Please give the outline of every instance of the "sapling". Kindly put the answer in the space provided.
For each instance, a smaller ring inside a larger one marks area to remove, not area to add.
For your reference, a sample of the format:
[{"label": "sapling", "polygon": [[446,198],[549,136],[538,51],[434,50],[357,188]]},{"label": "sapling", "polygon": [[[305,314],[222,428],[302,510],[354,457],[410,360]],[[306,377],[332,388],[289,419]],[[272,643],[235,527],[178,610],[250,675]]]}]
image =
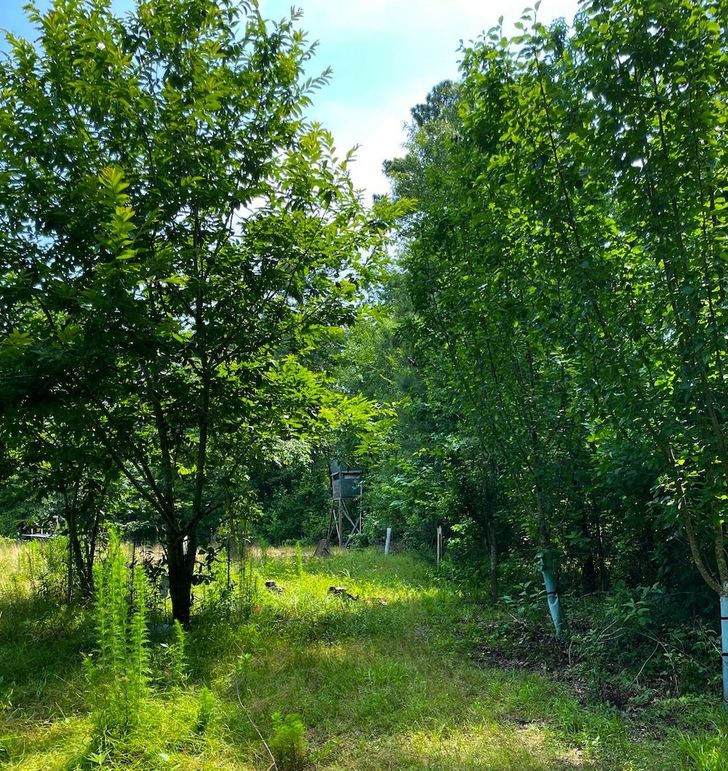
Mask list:
[{"label": "sapling", "polygon": [[299,771],[305,767],[308,750],[308,745],[305,735],[305,726],[300,716],[295,713],[283,715],[279,712],[275,712],[272,716],[273,726],[273,732],[268,744],[280,771]]}]

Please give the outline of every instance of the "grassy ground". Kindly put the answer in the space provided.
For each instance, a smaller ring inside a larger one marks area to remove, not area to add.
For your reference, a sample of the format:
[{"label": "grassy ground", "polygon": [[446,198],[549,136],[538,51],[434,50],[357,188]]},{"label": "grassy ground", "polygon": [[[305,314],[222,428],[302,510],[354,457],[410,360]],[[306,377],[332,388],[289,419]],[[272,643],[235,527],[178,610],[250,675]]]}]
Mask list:
[{"label": "grassy ground", "polygon": [[[0,764],[13,769],[119,768],[160,769],[275,769],[268,748],[274,735],[272,715],[297,713],[305,727],[308,768],[325,769],[650,769],[728,769],[728,735],[716,701],[706,698],[662,703],[636,718],[627,718],[608,706],[583,706],[562,684],[522,669],[506,669],[473,656],[476,610],[450,588],[433,580],[426,565],[407,555],[383,556],[372,551],[344,553],[320,560],[282,555],[255,558],[258,578],[276,580],[282,594],[261,589],[248,619],[225,617],[209,602],[188,635],[189,683],[172,689],[158,676],[139,727],[110,752],[92,751],[92,723],[81,653],[93,647],[90,613],[60,605],[38,580],[31,592],[21,550],[5,544],[0,553]],[[331,585],[345,586],[358,600],[342,599],[327,592]]]}]

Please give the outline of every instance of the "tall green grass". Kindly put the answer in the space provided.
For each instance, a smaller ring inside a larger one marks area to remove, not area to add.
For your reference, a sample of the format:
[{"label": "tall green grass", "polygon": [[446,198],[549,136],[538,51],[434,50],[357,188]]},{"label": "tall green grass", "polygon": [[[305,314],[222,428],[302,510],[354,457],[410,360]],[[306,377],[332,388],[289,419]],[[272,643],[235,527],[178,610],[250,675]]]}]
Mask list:
[{"label": "tall green grass", "polygon": [[[314,559],[302,550],[270,551],[245,567],[245,577],[234,570],[230,588],[223,571],[204,592],[198,587],[193,627],[179,638],[173,630],[145,639],[140,590],[130,593],[131,581],[117,558],[106,562],[99,586],[106,598],[103,612],[67,607],[35,595],[26,581],[23,595],[5,591],[0,596],[0,674],[6,700],[0,699],[0,762],[12,769],[62,769],[95,767],[126,769],[267,769],[276,760],[315,769],[363,770],[370,769],[640,769],[719,768],[726,738],[717,700],[692,698],[628,717],[605,705],[586,706],[568,686],[536,672],[507,667],[473,656],[478,641],[487,641],[494,615],[432,575],[428,566],[407,553],[385,557],[374,551],[335,552],[330,559]],[[96,673],[89,682],[81,664],[83,651],[90,654]],[[273,579],[283,592],[248,590]],[[331,585],[345,587],[356,601],[329,594]],[[5,572],[21,571],[17,552]],[[164,619],[153,619],[156,630]]]}]

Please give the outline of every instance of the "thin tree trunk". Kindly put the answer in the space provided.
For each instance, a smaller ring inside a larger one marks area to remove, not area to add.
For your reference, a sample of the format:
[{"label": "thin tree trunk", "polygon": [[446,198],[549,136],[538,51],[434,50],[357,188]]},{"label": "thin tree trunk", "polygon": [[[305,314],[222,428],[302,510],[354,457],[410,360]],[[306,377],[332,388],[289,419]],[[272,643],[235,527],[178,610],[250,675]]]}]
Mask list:
[{"label": "thin tree trunk", "polygon": [[600,513],[598,508],[593,502],[592,505],[594,514],[597,567],[599,581],[598,586],[601,591],[606,591],[609,585],[609,578],[607,570],[604,552],[604,542],[602,530]]},{"label": "thin tree trunk", "polygon": [[[93,568],[99,515],[95,513],[91,529],[84,540],[86,548],[84,554],[84,546],[78,527],[78,518],[79,512],[75,510],[67,510],[64,514],[68,527],[69,549],[69,558],[74,566],[82,598],[90,598],[93,593]],[[69,570],[70,577],[73,570]]]},{"label": "thin tree trunk", "polygon": [[584,549],[581,560],[581,578],[582,588],[584,592],[589,593],[596,591],[597,587],[597,576],[594,558],[594,550],[595,540],[589,527],[588,514],[585,506],[582,511],[582,516],[580,524],[581,529],[584,540]]},{"label": "thin tree trunk", "polygon": [[492,604],[495,606],[498,600],[498,554],[495,523],[491,521],[488,526],[489,555],[490,581],[490,592]]},{"label": "thin tree trunk", "polygon": [[87,597],[88,586],[85,577],[86,572],[82,549],[78,533],[76,512],[72,512],[66,511],[65,516],[68,527],[69,547],[71,561],[75,565],[75,569],[82,594]]}]

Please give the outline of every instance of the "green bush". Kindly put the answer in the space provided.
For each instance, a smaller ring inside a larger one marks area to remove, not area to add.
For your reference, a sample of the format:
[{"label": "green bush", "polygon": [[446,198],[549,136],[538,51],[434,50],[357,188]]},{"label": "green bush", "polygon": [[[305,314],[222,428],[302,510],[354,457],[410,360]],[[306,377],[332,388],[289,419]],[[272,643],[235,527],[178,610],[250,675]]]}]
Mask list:
[{"label": "green bush", "polygon": [[542,583],[535,580],[530,580],[514,586],[508,594],[503,594],[500,601],[513,618],[535,624],[542,622],[546,614],[547,604],[546,592]]},{"label": "green bush", "polygon": [[280,771],[299,771],[304,768],[308,752],[308,746],[305,736],[305,726],[299,715],[294,713],[283,716],[280,712],[276,712],[272,715],[273,725],[273,732],[268,744]]},{"label": "green bush", "polygon": [[719,658],[719,641],[717,632],[701,620],[682,617],[678,600],[661,586],[657,584],[630,589],[618,584],[612,593],[590,603],[577,601],[573,607],[571,653],[577,662],[577,668],[595,698],[606,698],[619,706],[628,701],[634,706],[652,701],[658,693],[673,696],[717,690],[720,675]]}]

